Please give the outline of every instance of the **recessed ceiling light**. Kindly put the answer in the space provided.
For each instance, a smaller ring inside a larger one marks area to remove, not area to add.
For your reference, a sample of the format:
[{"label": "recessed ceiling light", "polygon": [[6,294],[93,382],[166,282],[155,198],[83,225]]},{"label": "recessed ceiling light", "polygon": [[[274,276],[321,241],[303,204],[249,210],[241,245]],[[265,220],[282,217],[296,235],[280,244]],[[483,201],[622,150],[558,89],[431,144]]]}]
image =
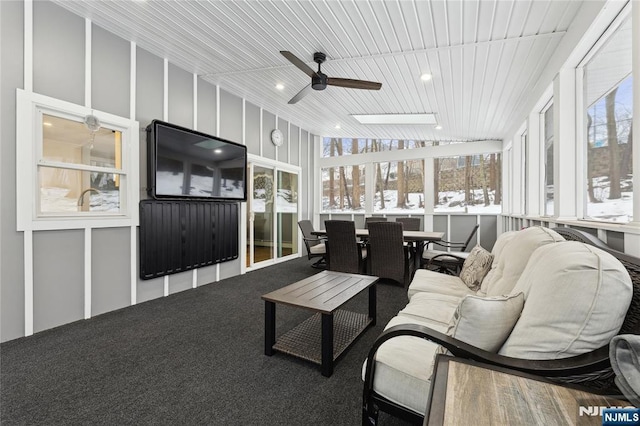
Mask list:
[{"label": "recessed ceiling light", "polygon": [[421,113],[417,114],[375,114],[351,115],[362,124],[420,124],[433,125],[437,124],[435,114],[431,113]]},{"label": "recessed ceiling light", "polygon": [[220,154],[222,153],[222,149],[221,149],[217,148],[219,149],[214,149],[214,153],[216,154]]},{"label": "recessed ceiling light", "polygon": [[441,125],[437,125],[433,127],[437,130],[441,130],[442,128],[442,126]]},{"label": "recessed ceiling light", "polygon": [[432,75],[429,73],[423,73],[420,77],[420,79],[424,81],[428,81],[432,79]]},{"label": "recessed ceiling light", "polygon": [[282,90],[284,89],[284,85],[281,83],[277,83],[275,87],[278,90]]},{"label": "recessed ceiling light", "polygon": [[335,125],[335,129],[341,129],[341,125],[339,123]]}]

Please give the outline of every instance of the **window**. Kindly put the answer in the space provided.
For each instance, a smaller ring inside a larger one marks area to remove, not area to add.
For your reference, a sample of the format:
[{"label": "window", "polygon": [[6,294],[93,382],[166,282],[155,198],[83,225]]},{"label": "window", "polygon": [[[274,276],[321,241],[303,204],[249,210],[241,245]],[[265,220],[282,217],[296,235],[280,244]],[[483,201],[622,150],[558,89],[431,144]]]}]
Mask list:
[{"label": "window", "polygon": [[529,154],[528,145],[528,131],[521,134],[521,161],[522,159],[521,167],[521,187],[520,191],[521,203],[521,212],[524,214],[528,214],[528,197],[527,197],[529,185],[528,184],[528,152]]},{"label": "window", "polygon": [[374,211],[378,212],[405,211],[424,211],[424,160],[406,160],[401,161],[378,163],[374,163],[375,171],[375,188]]},{"label": "window", "polygon": [[39,191],[36,204],[39,217],[51,214],[97,211],[119,213],[121,209],[121,181],[127,180],[122,168],[122,131],[102,127],[90,131],[85,124],[74,120],[42,113],[42,144],[36,159]]},{"label": "window", "polygon": [[322,169],[322,207],[323,211],[335,212],[356,211],[364,211],[365,207],[365,168],[362,164],[361,166],[341,166]]},{"label": "window", "polygon": [[631,19],[627,16],[584,65],[584,88],[587,156],[586,179],[586,207],[584,217],[588,219],[619,222],[625,223],[633,220],[632,211],[633,186],[632,181],[632,136],[631,127],[633,115],[631,61]]},{"label": "window", "polygon": [[553,128],[554,124],[553,119],[553,104],[551,103],[542,113],[543,130],[542,134],[544,142],[543,154],[544,168],[544,182],[543,186],[544,200],[544,216],[552,216],[554,213],[554,177],[553,173],[554,165],[554,156],[553,152],[554,132]]},{"label": "window", "polygon": [[[494,153],[475,156],[462,156],[439,158],[434,159],[434,192],[436,196],[434,203],[434,212],[501,213],[501,154]],[[474,157],[479,160],[475,165]],[[462,161],[463,167],[457,167]]]},{"label": "window", "polygon": [[19,229],[59,229],[90,226],[125,226],[132,216],[131,212],[136,210],[138,191],[137,164],[138,126],[137,122],[35,94],[18,91],[18,176],[17,180]]}]

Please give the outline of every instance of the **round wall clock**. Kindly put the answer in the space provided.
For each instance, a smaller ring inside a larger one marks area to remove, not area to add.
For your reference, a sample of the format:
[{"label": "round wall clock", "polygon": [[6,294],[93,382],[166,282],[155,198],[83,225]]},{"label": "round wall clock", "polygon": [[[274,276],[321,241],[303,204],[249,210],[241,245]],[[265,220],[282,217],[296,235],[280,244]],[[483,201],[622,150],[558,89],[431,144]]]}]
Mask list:
[{"label": "round wall clock", "polygon": [[283,132],[278,129],[274,129],[271,133],[271,139],[272,143],[276,146],[281,146],[283,143]]}]

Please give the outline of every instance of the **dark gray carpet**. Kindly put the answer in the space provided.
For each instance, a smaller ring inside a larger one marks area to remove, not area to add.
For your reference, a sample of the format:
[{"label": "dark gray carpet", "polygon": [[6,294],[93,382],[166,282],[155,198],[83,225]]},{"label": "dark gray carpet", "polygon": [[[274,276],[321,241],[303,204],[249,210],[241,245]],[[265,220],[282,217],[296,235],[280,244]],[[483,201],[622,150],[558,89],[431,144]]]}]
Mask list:
[{"label": "dark gray carpet", "polygon": [[[406,291],[398,285],[382,282],[378,286],[378,325],[368,329],[337,364],[330,378],[322,377],[317,365],[282,354],[264,356],[264,305],[261,295],[318,272],[309,266],[311,262],[302,258],[96,317],[1,344],[0,422],[4,425],[168,424],[263,425],[359,425],[361,420],[361,366],[372,343],[386,324],[406,303]],[[283,333],[311,315],[308,311],[277,305],[277,334]],[[349,309],[367,312],[367,291],[348,304]],[[397,419],[381,415],[381,425],[402,424]]]}]

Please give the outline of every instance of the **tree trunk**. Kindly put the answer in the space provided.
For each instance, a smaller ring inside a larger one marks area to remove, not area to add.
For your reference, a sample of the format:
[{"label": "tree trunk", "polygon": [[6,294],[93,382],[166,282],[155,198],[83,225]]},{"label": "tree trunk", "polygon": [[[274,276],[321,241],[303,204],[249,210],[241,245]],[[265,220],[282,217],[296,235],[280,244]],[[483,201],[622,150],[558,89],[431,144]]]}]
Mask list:
[{"label": "tree trunk", "polygon": [[502,171],[501,166],[501,154],[496,155],[495,174],[495,188],[494,205],[498,205],[501,204],[501,191],[502,187],[501,174]]},{"label": "tree trunk", "polygon": [[[385,210],[385,204],[383,187],[382,182],[382,172],[381,167],[379,161],[376,165],[377,168],[376,173],[376,188],[380,195],[380,208]],[[379,151],[379,144],[375,139],[372,143],[372,149],[374,152]]]},{"label": "tree trunk", "polygon": [[[439,158],[434,158],[434,198],[433,203],[434,201],[434,207],[439,204],[440,180],[440,162]],[[433,146],[438,146],[439,142],[434,140]]]},{"label": "tree trunk", "polygon": [[[340,166],[339,169],[340,189],[339,193],[340,199],[340,207],[342,210],[345,206],[345,199],[347,202],[347,206],[351,208],[351,200],[349,194],[346,177],[345,173],[344,166]],[[341,141],[336,143],[336,147],[338,155],[342,157],[343,153],[342,144]]]},{"label": "tree trunk", "polygon": [[609,183],[610,187],[609,194],[609,199],[617,199],[621,198],[620,173],[620,164],[618,150],[617,123],[615,113],[615,97],[618,89],[616,88],[606,96],[607,137],[609,152]]},{"label": "tree trunk", "polygon": [[[358,165],[353,165],[352,168],[352,205],[353,209],[357,209],[361,208],[360,197],[360,169]],[[352,140],[352,154],[358,154],[358,141],[355,137]]]},{"label": "tree trunk", "polygon": [[489,206],[490,204],[489,196],[488,191],[486,175],[485,166],[485,162],[484,155],[480,153],[481,182],[483,194],[484,202],[484,206]]},{"label": "tree trunk", "polygon": [[[397,161],[397,178],[396,182],[397,196],[397,208],[406,208],[405,199],[405,180],[404,165],[404,161]],[[398,140],[398,150],[404,149],[404,140]]]},{"label": "tree trunk", "polygon": [[490,155],[489,162],[489,189],[493,191],[497,190],[496,189],[496,154],[494,153]]},{"label": "tree trunk", "polygon": [[473,157],[469,155],[465,157],[464,183],[465,195],[465,201],[467,205],[472,205],[474,201],[472,196],[471,185],[472,160]]},{"label": "tree trunk", "polygon": [[[595,139],[593,143],[587,143],[587,151],[588,149],[587,158],[587,187],[589,202],[592,203],[597,203],[601,201],[596,198],[594,192],[593,184],[594,172],[594,149]],[[591,115],[588,114],[587,133],[591,127],[593,121]],[[594,140],[595,138],[595,130],[594,132]]]},{"label": "tree trunk", "polygon": [[[329,172],[329,207],[331,208],[335,207],[335,181],[334,177],[335,173],[335,169],[330,167]],[[335,156],[335,139],[332,138],[330,143],[331,157]]]},{"label": "tree trunk", "polygon": [[632,173],[632,167],[633,149],[632,140],[633,142],[632,133],[633,128],[629,128],[629,132],[626,146],[624,149],[621,160],[621,164],[620,168],[621,178],[626,178],[627,176],[631,177]]}]

